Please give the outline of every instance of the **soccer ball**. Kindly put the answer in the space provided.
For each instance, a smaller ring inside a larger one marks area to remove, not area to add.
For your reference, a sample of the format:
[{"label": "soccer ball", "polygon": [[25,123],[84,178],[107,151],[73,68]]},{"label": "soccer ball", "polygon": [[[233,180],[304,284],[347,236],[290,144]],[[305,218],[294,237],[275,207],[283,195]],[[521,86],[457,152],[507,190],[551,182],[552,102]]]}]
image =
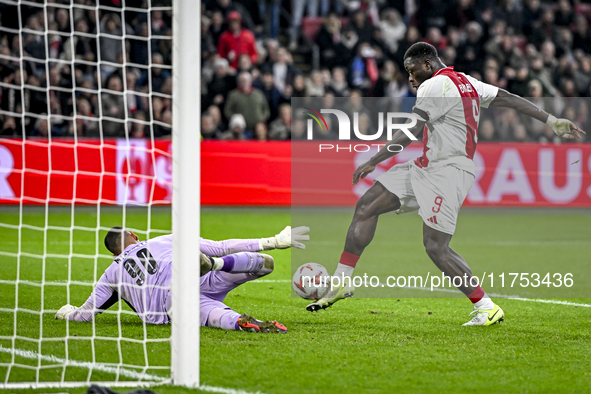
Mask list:
[{"label": "soccer ball", "polygon": [[319,299],[330,285],[330,275],[325,267],[316,263],[308,263],[299,267],[295,272],[292,278],[292,284],[293,288],[298,295],[304,299],[315,300]]}]

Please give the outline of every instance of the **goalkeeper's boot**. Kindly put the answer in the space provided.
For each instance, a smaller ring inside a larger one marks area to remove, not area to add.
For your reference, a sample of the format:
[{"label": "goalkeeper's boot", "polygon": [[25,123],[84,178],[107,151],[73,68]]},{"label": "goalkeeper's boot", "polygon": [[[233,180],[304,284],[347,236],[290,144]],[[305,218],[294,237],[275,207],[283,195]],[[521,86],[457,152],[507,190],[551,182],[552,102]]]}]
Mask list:
[{"label": "goalkeeper's boot", "polygon": [[252,332],[273,333],[287,333],[287,328],[283,325],[275,321],[261,321],[247,314],[242,314],[238,319],[238,324],[242,331]]},{"label": "goalkeeper's boot", "polygon": [[463,324],[463,326],[487,326],[503,322],[505,317],[502,309],[495,303],[493,309],[474,309],[470,315],[475,314],[475,316],[468,322]]},{"label": "goalkeeper's boot", "polygon": [[326,309],[331,306],[338,301],[342,299],[354,297],[353,296],[355,288],[343,283],[338,286],[334,288],[329,287],[320,299],[310,304],[306,308],[310,312],[317,311],[321,309]]},{"label": "goalkeeper's boot", "polygon": [[202,276],[206,274],[212,270],[213,264],[213,259],[210,257],[200,252],[200,276]]}]

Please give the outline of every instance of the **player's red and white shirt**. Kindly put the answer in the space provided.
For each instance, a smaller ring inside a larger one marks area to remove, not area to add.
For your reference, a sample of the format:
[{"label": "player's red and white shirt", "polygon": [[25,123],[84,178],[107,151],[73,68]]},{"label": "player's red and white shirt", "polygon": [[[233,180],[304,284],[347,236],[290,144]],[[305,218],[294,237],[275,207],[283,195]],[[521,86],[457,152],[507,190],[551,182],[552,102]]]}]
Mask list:
[{"label": "player's red and white shirt", "polygon": [[475,174],[472,158],[476,149],[477,139],[477,131],[481,107],[487,108],[497,95],[498,91],[497,87],[482,82],[470,76],[454,71],[452,67],[446,67],[436,72],[433,77],[427,80],[420,85],[417,92],[417,102],[412,111],[427,123],[423,135],[424,150],[422,156],[415,160],[416,165],[424,169],[435,168],[444,165],[453,165],[471,173]]}]

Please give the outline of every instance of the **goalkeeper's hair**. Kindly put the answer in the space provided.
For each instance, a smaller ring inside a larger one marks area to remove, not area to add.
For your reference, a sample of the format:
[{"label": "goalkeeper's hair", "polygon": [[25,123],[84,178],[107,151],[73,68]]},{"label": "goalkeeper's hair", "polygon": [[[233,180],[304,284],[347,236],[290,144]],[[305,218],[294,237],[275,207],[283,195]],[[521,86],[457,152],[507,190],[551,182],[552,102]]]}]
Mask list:
[{"label": "goalkeeper's hair", "polygon": [[409,59],[416,61],[423,62],[427,60],[435,61],[438,60],[438,54],[436,48],[432,45],[425,42],[419,42],[412,45],[406,52],[404,56],[404,60]]},{"label": "goalkeeper's hair", "polygon": [[104,241],[106,247],[113,255],[117,255],[121,253],[122,247],[122,240],[124,237],[126,232],[121,226],[117,226],[110,229],[106,235]]}]

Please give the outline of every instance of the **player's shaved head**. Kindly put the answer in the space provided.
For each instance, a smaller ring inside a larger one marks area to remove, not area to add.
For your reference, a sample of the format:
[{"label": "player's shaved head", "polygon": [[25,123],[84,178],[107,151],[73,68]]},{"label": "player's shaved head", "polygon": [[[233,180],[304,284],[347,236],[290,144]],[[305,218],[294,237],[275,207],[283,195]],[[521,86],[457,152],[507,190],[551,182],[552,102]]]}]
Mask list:
[{"label": "player's shaved head", "polygon": [[104,242],[107,249],[114,255],[118,255],[130,244],[139,242],[138,238],[132,231],[126,230],[119,226],[117,226],[110,229],[106,236]]},{"label": "player's shaved head", "polygon": [[433,76],[436,71],[445,67],[439,58],[435,47],[425,42],[419,42],[412,45],[406,52],[404,58],[404,66],[409,74],[409,81],[414,88],[418,88],[422,83]]},{"label": "player's shaved head", "polygon": [[438,60],[438,54],[436,48],[432,45],[425,42],[419,42],[412,45],[406,52],[404,56],[404,61],[410,61],[423,63],[427,60],[434,61]]}]

